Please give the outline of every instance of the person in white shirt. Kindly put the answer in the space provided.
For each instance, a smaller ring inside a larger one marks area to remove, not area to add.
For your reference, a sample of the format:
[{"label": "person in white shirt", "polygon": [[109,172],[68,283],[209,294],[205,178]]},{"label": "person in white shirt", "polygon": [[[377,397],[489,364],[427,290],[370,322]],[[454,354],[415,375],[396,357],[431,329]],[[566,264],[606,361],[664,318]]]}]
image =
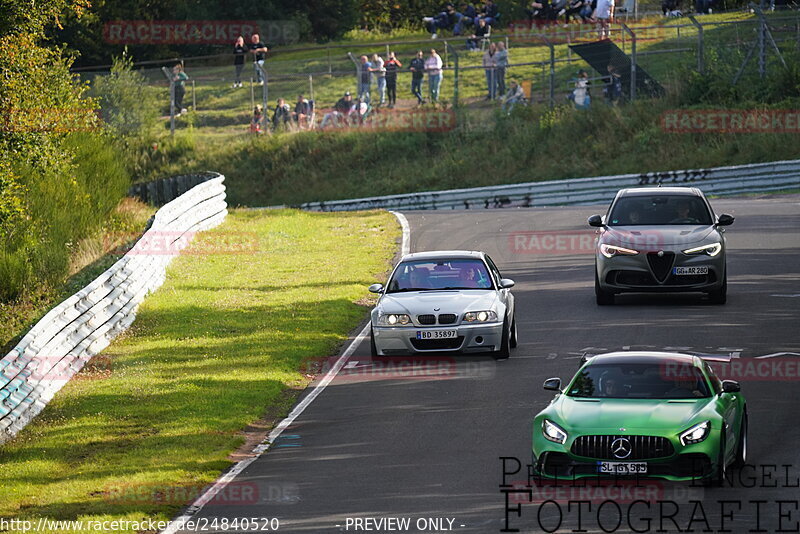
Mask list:
[{"label": "person in white shirt", "polygon": [[430,49],[430,55],[425,62],[425,70],[428,75],[430,97],[432,103],[437,103],[439,98],[439,93],[442,80],[442,71],[443,63],[440,56],[437,53],[435,49]]},{"label": "person in white shirt", "polygon": [[598,21],[599,27],[599,39],[610,39],[609,22],[613,17],[614,9],[614,0],[597,0],[597,3],[594,14],[594,18]]},{"label": "person in white shirt", "polygon": [[380,98],[379,105],[384,105],[386,96],[386,70],[384,64],[384,60],[376,53],[372,55],[371,70],[377,82],[377,88]]}]

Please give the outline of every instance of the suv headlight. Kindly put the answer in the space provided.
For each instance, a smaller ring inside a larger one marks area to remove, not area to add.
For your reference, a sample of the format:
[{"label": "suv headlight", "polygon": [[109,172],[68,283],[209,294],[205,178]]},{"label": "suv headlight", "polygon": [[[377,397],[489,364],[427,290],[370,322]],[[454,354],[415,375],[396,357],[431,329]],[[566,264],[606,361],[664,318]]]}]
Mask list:
[{"label": "suv headlight", "polygon": [[490,322],[497,321],[497,313],[491,310],[484,311],[480,311],[470,312],[465,313],[463,321],[467,322]]},{"label": "suv headlight", "polygon": [[637,255],[638,251],[622,247],[606,244],[600,244],[600,251],[605,257],[610,258],[616,255]]},{"label": "suv headlight", "polygon": [[705,421],[692,427],[680,434],[680,438],[681,444],[685,446],[688,445],[701,442],[707,438],[710,432],[710,421]]},{"label": "suv headlight", "polygon": [[717,255],[721,252],[722,248],[722,244],[719,242],[701,246],[684,250],[683,249],[683,253],[689,255],[694,255],[704,253],[709,256],[713,257]]},{"label": "suv headlight", "polygon": [[564,444],[567,438],[567,433],[560,427],[551,421],[544,419],[542,422],[542,431],[545,438],[553,442]]},{"label": "suv headlight", "polygon": [[411,323],[411,319],[409,315],[405,314],[381,314],[378,319],[378,325],[383,326],[403,326],[407,325]]}]

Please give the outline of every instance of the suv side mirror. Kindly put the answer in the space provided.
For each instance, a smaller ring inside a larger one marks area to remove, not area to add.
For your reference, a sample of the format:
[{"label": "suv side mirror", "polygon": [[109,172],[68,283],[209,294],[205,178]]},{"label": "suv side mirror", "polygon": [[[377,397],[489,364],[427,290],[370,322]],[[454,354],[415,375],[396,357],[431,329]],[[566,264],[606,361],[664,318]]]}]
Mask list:
[{"label": "suv side mirror", "polygon": [[515,284],[514,280],[505,278],[504,278],[500,280],[499,285],[501,288],[506,289],[513,287]]},{"label": "suv side mirror", "polygon": [[716,225],[719,226],[727,226],[732,225],[735,219],[734,217],[728,214],[724,214],[719,215]]},{"label": "suv side mirror", "polygon": [[741,387],[739,382],[731,380],[724,380],[722,383],[723,392],[728,393],[733,393],[741,391]]},{"label": "suv side mirror", "polygon": [[378,283],[369,286],[368,290],[373,293],[381,293],[383,292],[383,288],[382,284]]},{"label": "suv side mirror", "polygon": [[543,386],[544,390],[549,390],[561,392],[561,382],[560,378],[550,378],[544,381]]},{"label": "suv side mirror", "polygon": [[589,226],[596,227],[603,227],[604,225],[602,219],[603,218],[599,215],[596,214],[591,216],[587,219]]}]

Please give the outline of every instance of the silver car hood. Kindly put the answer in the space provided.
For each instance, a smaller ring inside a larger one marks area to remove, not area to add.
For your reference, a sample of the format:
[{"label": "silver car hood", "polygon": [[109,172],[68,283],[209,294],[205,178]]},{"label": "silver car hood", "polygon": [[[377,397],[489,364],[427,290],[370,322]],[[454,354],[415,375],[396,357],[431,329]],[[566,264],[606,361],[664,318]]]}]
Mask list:
[{"label": "silver car hood", "polygon": [[716,228],[712,225],[685,225],[667,226],[662,225],[658,226],[622,226],[608,227],[602,237],[602,243],[621,245],[639,249],[658,249],[664,246],[687,245],[703,241],[709,237],[712,233],[716,233]]},{"label": "silver car hood", "polygon": [[492,310],[497,299],[496,290],[435,290],[386,294],[381,298],[379,306],[384,313],[405,313],[415,316],[419,314],[446,313],[461,314],[468,311]]}]

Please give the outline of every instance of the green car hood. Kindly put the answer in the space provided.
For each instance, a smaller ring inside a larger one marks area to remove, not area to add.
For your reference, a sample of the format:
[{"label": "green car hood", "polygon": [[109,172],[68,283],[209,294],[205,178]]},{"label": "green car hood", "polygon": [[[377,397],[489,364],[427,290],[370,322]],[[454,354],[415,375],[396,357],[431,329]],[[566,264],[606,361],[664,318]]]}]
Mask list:
[{"label": "green car hood", "polygon": [[624,427],[627,431],[637,429],[679,432],[685,429],[702,417],[702,412],[714,400],[710,398],[680,400],[642,399],[579,399],[562,395],[550,405],[558,418],[567,428],[582,432],[586,430],[616,434]]}]

